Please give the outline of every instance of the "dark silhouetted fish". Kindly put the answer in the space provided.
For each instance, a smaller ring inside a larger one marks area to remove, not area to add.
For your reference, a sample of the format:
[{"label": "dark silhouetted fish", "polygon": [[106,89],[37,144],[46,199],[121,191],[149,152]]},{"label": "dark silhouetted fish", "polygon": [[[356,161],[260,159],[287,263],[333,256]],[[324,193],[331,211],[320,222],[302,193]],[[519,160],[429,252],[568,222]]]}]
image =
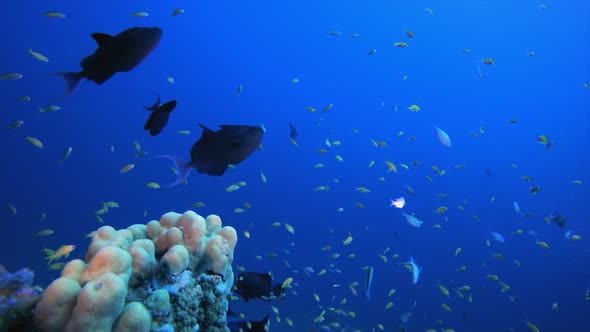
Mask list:
[{"label": "dark silhouetted fish", "polygon": [[114,36],[102,33],[95,33],[91,34],[92,38],[97,42],[98,46],[94,53],[84,58],[81,62],[82,71],[78,72],[65,72],[58,74],[65,78],[68,86],[68,93],[73,92],[83,77],[100,85],[106,81],[118,72],[128,72],[138,65],[158,44],[162,35],[162,29],[155,27],[135,27],[126,30]]},{"label": "dark silhouetted fish", "polygon": [[553,219],[553,223],[554,222],[560,227],[564,227],[565,225],[567,220],[566,217],[562,216],[558,210],[557,210]]},{"label": "dark silhouetted fish", "polygon": [[268,323],[268,315],[265,318],[259,321],[254,321],[238,320],[228,319],[228,326],[231,332],[261,332],[266,331],[266,327]]},{"label": "dark silhouetted fish", "polygon": [[177,102],[174,100],[168,102],[160,105],[160,98],[159,94],[156,103],[150,107],[143,107],[147,110],[152,112],[150,115],[144,126],[144,130],[149,130],[150,135],[153,136],[160,134],[164,127],[167,125],[170,113],[175,109]]},{"label": "dark silhouetted fish", "polygon": [[234,291],[238,294],[247,302],[251,299],[258,298],[267,301],[274,299],[281,298],[285,296],[281,283],[273,285],[271,275],[267,273],[247,272],[241,272],[237,278],[234,287]]},{"label": "dark silhouetted fish", "polygon": [[290,123],[289,122],[290,132],[290,138],[295,141],[298,135],[297,129]]},{"label": "dark silhouetted fish", "polygon": [[177,185],[187,178],[192,168],[196,168],[198,173],[203,173],[214,176],[220,176],[224,174],[227,169],[229,164],[237,164],[243,161],[252,154],[261,143],[263,135],[263,131],[260,127],[244,125],[220,125],[221,130],[213,131],[204,126],[199,124],[203,131],[201,136],[198,141],[194,144],[190,152],[191,160],[187,161],[175,156],[167,155],[155,156],[169,159],[173,161],[177,172],[177,180],[169,186]]}]

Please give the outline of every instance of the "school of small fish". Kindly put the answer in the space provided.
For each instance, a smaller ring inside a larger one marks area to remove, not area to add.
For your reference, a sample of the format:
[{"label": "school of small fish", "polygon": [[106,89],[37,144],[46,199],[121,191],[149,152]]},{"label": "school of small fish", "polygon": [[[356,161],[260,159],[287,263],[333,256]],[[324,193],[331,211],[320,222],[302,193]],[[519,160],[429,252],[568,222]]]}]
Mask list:
[{"label": "school of small fish", "polygon": [[[230,211],[227,217],[244,239],[237,248],[252,253],[249,258],[271,264],[276,260],[272,273],[288,275],[281,287],[291,295],[309,301],[305,321],[286,316],[291,307],[273,302],[273,331],[406,331],[406,327],[419,317],[432,327],[425,331],[456,331],[450,325],[476,301],[485,302],[484,296],[497,296],[510,305],[525,297],[513,283],[518,278],[527,278],[527,256],[517,257],[507,249],[516,243],[533,251],[537,258],[548,259],[588,240],[571,229],[565,229],[567,218],[558,210],[533,212],[534,202],[547,191],[531,169],[522,169],[515,162],[508,166],[513,185],[522,193],[519,197],[506,197],[501,186],[484,198],[457,197],[455,186],[477,186],[463,177],[470,169],[470,159],[458,154],[468,140],[483,140],[518,127],[528,120],[520,113],[507,111],[501,127],[477,123],[465,128],[451,117],[438,116],[439,123],[421,123],[423,130],[399,122],[387,133],[374,131],[357,123],[341,125],[333,120],[352,110],[335,98],[318,95],[301,101],[290,116],[297,117],[297,127],[282,117],[284,130],[274,121],[266,121],[270,131],[284,131],[281,149],[287,150],[294,160],[314,160],[300,169],[298,174],[285,174],[285,169],[263,158],[273,158],[266,150],[277,148],[269,144],[256,146],[261,156],[253,172],[237,170],[239,166],[227,162],[227,169],[236,171],[216,181],[216,187],[203,190],[184,179],[177,183],[197,190],[184,191],[184,207],[220,213]],[[17,113],[5,124],[6,135],[17,135],[23,154],[48,156],[64,171],[78,164],[86,152],[75,138],[69,137],[70,144],[57,143],[54,136],[35,133],[33,122],[72,111],[66,104],[38,103],[34,93],[22,91],[12,99],[23,107],[31,107],[38,119],[28,119]],[[148,154],[141,144],[150,147],[149,137],[111,144],[96,143],[96,154],[109,162],[108,175],[100,170],[100,176],[107,176],[156,196],[176,191],[160,184],[158,175],[145,176]],[[384,57],[429,47],[420,39],[430,28],[419,24],[394,31],[387,44],[380,44],[362,34],[329,29],[317,32],[327,44],[360,41],[367,42],[358,52],[363,61],[381,61]],[[310,223],[286,216],[264,216],[265,204],[276,204],[259,198],[257,190],[278,197],[291,190],[287,200],[278,203],[316,217],[312,222],[322,243],[308,238]],[[456,57],[482,52],[471,65],[474,83],[483,82],[502,64],[502,59],[475,49],[458,48]],[[410,119],[419,119],[440,107],[414,97],[399,100],[386,111]],[[64,245],[41,248],[48,270],[59,272],[70,255],[81,254],[75,250],[80,236]],[[560,132],[544,133],[542,127],[526,132],[526,141],[546,156],[559,148]],[[41,223],[35,225],[27,241],[40,245],[65,230],[59,224],[49,229],[44,207],[35,207]],[[50,52],[42,46],[31,45],[16,52],[37,66],[53,66],[64,55]],[[105,201],[88,208],[89,229],[110,224],[109,212],[121,206],[116,201]],[[242,77],[234,80],[226,93],[239,103],[244,103],[262,88]],[[10,85],[29,80],[26,68],[11,68],[10,64],[2,63],[0,83]],[[574,190],[587,190],[587,174],[568,174],[567,180],[559,185]],[[287,76],[285,89],[303,90],[315,79],[297,72],[298,77]],[[157,19],[157,12],[137,10],[117,14],[133,22]],[[255,245],[268,230],[285,245],[283,249]],[[373,242],[373,247],[363,247],[377,229],[393,234],[391,243]],[[567,307],[554,298],[549,298],[543,315],[561,315]],[[421,160],[417,144],[441,154],[435,166]],[[59,25],[71,19],[65,12],[49,10],[39,14]],[[184,86],[180,75],[166,73],[158,79],[171,89]],[[6,201],[8,220],[19,219],[26,209],[15,202]],[[444,236],[455,238],[443,247],[427,249],[430,243],[417,242],[424,234],[444,242]],[[81,73],[62,73],[72,93],[82,77],[103,84]],[[173,131],[179,141],[191,138],[193,128],[185,122]],[[193,14],[181,8],[171,8],[165,12],[168,19],[181,20]],[[541,331],[527,316],[510,330]],[[493,218],[499,209],[513,210],[509,227]],[[426,7],[415,14],[433,21],[445,14]],[[365,307],[371,308],[371,326],[357,327]],[[311,265],[297,252],[303,248],[324,263]],[[407,83],[415,78],[408,66],[395,78]],[[473,266],[466,257],[483,252],[481,266]],[[563,230],[563,243],[549,242],[551,232]],[[417,292],[436,299],[434,308],[417,297]],[[540,49],[525,51],[522,56],[535,59],[542,56]],[[157,212],[157,206],[136,213],[140,219]],[[436,250],[440,266],[434,266],[428,256],[429,250]],[[151,108],[145,107],[154,116],[161,106],[159,101]],[[409,247],[397,246],[398,236],[409,243]],[[378,99],[375,103],[385,111],[386,100]],[[157,133],[168,123],[168,114],[160,123]],[[584,302],[590,302],[590,290],[586,290]],[[179,167],[171,167],[173,174],[179,176]],[[483,203],[491,210],[473,208]],[[125,159],[119,159],[119,148],[125,152]],[[441,280],[438,274],[450,275],[454,277]],[[494,175],[487,168],[481,177]],[[100,46],[102,36],[92,35]],[[266,134],[268,128],[262,123],[259,128]],[[234,269],[244,271],[245,267],[238,264]],[[364,284],[364,298],[358,294]],[[470,233],[460,233],[459,229],[469,229]],[[485,224],[487,231],[475,228]],[[282,163],[296,163],[285,159]]]}]

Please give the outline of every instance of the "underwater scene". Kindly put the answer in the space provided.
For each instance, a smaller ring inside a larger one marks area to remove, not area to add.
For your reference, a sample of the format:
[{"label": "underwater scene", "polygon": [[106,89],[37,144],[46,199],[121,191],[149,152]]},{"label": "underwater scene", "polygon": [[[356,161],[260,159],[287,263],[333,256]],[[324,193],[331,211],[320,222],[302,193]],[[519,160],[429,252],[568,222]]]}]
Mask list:
[{"label": "underwater scene", "polygon": [[175,0],[35,1],[1,1],[3,35],[0,68],[0,148],[3,154],[0,176],[0,219],[4,227],[0,249],[0,331],[319,332],[504,332],[529,331],[581,332],[590,330],[590,2],[543,0],[203,1]]}]

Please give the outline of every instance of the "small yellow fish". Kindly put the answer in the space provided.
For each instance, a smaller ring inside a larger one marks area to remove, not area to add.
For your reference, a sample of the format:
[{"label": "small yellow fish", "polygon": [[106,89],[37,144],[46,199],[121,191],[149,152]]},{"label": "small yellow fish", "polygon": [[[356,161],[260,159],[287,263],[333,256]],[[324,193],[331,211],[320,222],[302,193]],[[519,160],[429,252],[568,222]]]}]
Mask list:
[{"label": "small yellow fish", "polygon": [[150,182],[146,184],[146,187],[153,189],[159,189],[160,187],[160,185],[158,183],[154,182]]},{"label": "small yellow fish", "polygon": [[42,62],[49,62],[49,59],[45,56],[32,50],[33,49],[28,49],[27,52],[36,60]]},{"label": "small yellow fish", "polygon": [[124,166],[120,169],[120,174],[126,173],[133,169],[136,166],[133,164],[128,164]]},{"label": "small yellow fish", "polygon": [[455,251],[455,256],[458,256],[462,251],[462,249],[461,248],[457,248]]},{"label": "small yellow fish", "polygon": [[441,306],[444,310],[448,312],[452,312],[451,308],[447,304],[441,303]]},{"label": "small yellow fish", "polygon": [[24,121],[22,120],[16,120],[12,122],[7,126],[7,129],[16,129],[20,127],[24,124]]},{"label": "small yellow fish", "polygon": [[325,113],[329,111],[333,106],[333,104],[331,103],[327,105],[326,105],[322,111],[322,113]]},{"label": "small yellow fish", "polygon": [[225,191],[228,192],[232,192],[237,190],[240,189],[240,186],[236,184],[233,184],[225,188]]},{"label": "small yellow fish", "polygon": [[188,130],[180,130],[176,132],[179,134],[184,135],[189,135],[192,133]]},{"label": "small yellow fish", "polygon": [[43,15],[47,17],[59,19],[62,19],[66,17],[67,16],[63,13],[59,12],[45,12]]},{"label": "small yellow fish", "polygon": [[542,248],[544,248],[549,249],[550,247],[548,243],[543,241],[536,240],[536,244]]},{"label": "small yellow fish", "polygon": [[488,274],[487,276],[486,274],[486,278],[490,280],[497,281],[499,280],[499,277],[496,275],[492,275]]},{"label": "small yellow fish", "polygon": [[398,42],[394,43],[394,46],[401,48],[404,48],[408,46],[409,45],[405,42]]},{"label": "small yellow fish", "polygon": [[48,236],[54,233],[54,230],[50,229],[45,229],[40,231],[39,231],[33,234],[32,238],[44,237]]},{"label": "small yellow fish", "polygon": [[72,251],[76,248],[75,245],[63,245],[58,248],[56,251],[49,249],[46,248],[42,250],[46,255],[45,259],[49,261],[48,264],[49,265],[55,260],[57,260],[63,257],[67,258]]},{"label": "small yellow fish", "polygon": [[442,206],[438,207],[435,211],[434,209],[434,213],[439,214],[441,214],[447,211],[447,207],[445,206]]},{"label": "small yellow fish", "polygon": [[54,263],[50,265],[49,265],[48,269],[54,271],[61,270],[65,265],[65,263],[63,262],[57,262],[59,263]]},{"label": "small yellow fish", "polygon": [[421,110],[419,106],[415,104],[413,104],[407,108],[409,109],[409,110],[413,112],[419,112]]},{"label": "small yellow fish", "polygon": [[0,74],[0,80],[17,80],[22,78],[24,76],[20,73],[7,73],[5,74]]},{"label": "small yellow fish", "polygon": [[32,145],[40,149],[42,149],[44,148],[44,144],[38,139],[33,137],[25,137],[25,141],[26,141]]},{"label": "small yellow fish", "polygon": [[173,16],[177,16],[185,12],[185,10],[181,8],[178,8],[174,9],[171,15]]},{"label": "small yellow fish", "polygon": [[440,293],[447,297],[451,296],[450,295],[450,294],[448,290],[444,285],[439,283],[439,284],[436,285],[438,286]]},{"label": "small yellow fish", "polygon": [[338,162],[343,162],[343,160],[342,156],[338,155],[336,155],[335,158]]},{"label": "small yellow fish", "polygon": [[295,231],[293,226],[287,223],[284,224],[284,225],[287,231],[290,233],[294,234]]},{"label": "small yellow fish", "polygon": [[349,245],[352,241],[353,239],[351,234],[349,231],[348,236],[343,242],[344,247],[345,246]]},{"label": "small yellow fish", "polygon": [[234,211],[236,213],[243,213],[245,210],[241,208],[235,208]]},{"label": "small yellow fish", "polygon": [[281,286],[283,289],[288,288],[290,288],[293,281],[293,278],[292,277],[288,277],[285,281],[284,280]]},{"label": "small yellow fish", "polygon": [[526,324],[529,329],[533,332],[540,332],[540,331],[534,324],[529,321],[526,321]]},{"label": "small yellow fish", "polygon": [[131,16],[138,17],[148,17],[149,15],[150,14],[144,11],[140,11],[138,12],[132,13]]},{"label": "small yellow fish", "polygon": [[263,184],[266,184],[267,183],[267,179],[263,172],[260,173],[261,179]]},{"label": "small yellow fish", "polygon": [[362,193],[369,193],[370,191],[370,190],[364,187],[357,187],[355,190]]},{"label": "small yellow fish", "polygon": [[392,172],[396,173],[397,171],[396,165],[393,162],[389,161],[385,161],[386,164],[388,169],[387,173]]},{"label": "small yellow fish", "polygon": [[202,202],[196,202],[191,205],[191,206],[195,208],[200,208],[205,207],[205,204]]},{"label": "small yellow fish", "polygon": [[71,154],[72,150],[72,147],[68,147],[64,152],[62,158],[59,160],[57,161],[60,163],[64,162]]}]

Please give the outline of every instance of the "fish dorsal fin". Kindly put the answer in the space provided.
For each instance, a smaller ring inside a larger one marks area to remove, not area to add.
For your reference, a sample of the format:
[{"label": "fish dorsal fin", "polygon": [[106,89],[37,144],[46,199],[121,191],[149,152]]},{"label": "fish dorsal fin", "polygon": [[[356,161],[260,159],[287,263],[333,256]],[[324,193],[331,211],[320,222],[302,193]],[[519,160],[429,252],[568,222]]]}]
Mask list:
[{"label": "fish dorsal fin", "polygon": [[102,47],[112,39],[113,37],[110,35],[102,33],[92,33],[91,36],[97,43],[99,47]]},{"label": "fish dorsal fin", "polygon": [[215,132],[211,130],[205,126],[201,124],[198,125],[203,129],[203,132],[201,136],[201,140],[205,141],[209,141],[213,136]]},{"label": "fish dorsal fin", "polygon": [[209,135],[213,133],[214,132],[205,126],[201,124],[197,124],[203,129],[203,135]]}]

